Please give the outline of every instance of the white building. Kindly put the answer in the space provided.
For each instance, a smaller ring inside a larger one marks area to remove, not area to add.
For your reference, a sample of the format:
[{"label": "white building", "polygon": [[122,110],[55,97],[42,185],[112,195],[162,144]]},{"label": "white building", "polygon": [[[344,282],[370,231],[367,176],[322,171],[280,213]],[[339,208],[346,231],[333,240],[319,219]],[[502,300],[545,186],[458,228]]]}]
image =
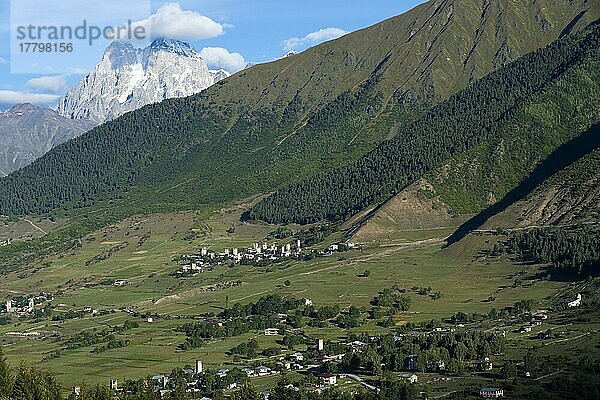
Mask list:
[{"label": "white building", "polygon": [[169,377],[164,375],[156,375],[150,378],[155,384],[155,386],[157,386],[160,388],[164,388],[168,385],[169,381]]},{"label": "white building", "polygon": [[199,374],[203,372],[203,364],[201,360],[196,360],[196,362],[195,373]]},{"label": "white building", "polygon": [[399,379],[407,381],[412,384],[413,383],[417,383],[418,381],[418,376],[415,374],[408,373],[406,374],[402,374],[398,375],[398,377]]},{"label": "white building", "polygon": [[497,388],[482,388],[480,391],[480,397],[489,398],[495,398],[504,397],[504,394],[503,389]]},{"label": "white building", "polygon": [[479,368],[482,371],[488,371],[493,369],[493,364],[489,357],[485,357],[478,362]]},{"label": "white building", "polygon": [[226,377],[229,371],[228,369],[219,369],[217,372],[217,376],[222,378]]},{"label": "white building", "polygon": [[275,328],[266,328],[264,332],[265,336],[275,336],[279,334],[279,329]]},{"label": "white building", "polygon": [[337,376],[333,374],[320,374],[318,377],[322,379],[325,386],[326,385],[330,385],[328,386],[336,385],[337,383]]},{"label": "white building", "polygon": [[572,300],[567,302],[567,307],[570,308],[574,307],[578,307],[581,305],[582,301],[582,296],[581,294],[577,294],[576,298]]}]

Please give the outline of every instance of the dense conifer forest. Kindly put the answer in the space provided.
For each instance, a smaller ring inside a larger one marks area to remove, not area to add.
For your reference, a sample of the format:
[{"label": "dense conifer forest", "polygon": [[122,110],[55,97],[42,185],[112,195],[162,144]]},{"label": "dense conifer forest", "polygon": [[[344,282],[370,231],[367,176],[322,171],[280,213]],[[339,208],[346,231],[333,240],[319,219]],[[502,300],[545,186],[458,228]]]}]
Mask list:
[{"label": "dense conifer forest", "polygon": [[600,274],[600,233],[597,228],[584,226],[578,229],[548,228],[539,228],[511,234],[508,244],[509,250],[517,254],[521,260],[539,263],[546,263],[551,265],[551,271],[560,277],[567,277],[573,279],[579,279]]}]

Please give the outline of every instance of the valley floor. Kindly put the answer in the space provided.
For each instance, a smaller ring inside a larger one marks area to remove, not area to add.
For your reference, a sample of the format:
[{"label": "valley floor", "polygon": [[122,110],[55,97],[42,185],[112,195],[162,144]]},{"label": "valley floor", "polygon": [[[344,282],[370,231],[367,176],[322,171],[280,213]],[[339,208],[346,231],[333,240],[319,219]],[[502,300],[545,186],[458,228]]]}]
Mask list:
[{"label": "valley floor", "polygon": [[[221,312],[237,303],[245,304],[270,294],[310,299],[316,307],[338,305],[342,310],[352,305],[368,310],[372,299],[382,290],[393,285],[405,288],[412,302],[409,311],[398,314],[392,327],[381,326],[387,318],[365,318],[360,327],[344,329],[327,322],[324,327],[305,326],[301,329],[308,338],[345,342],[349,334],[385,335],[408,322],[446,320],[458,312],[482,314],[512,306],[519,300],[534,299],[538,309],[549,308],[562,298],[584,290],[586,283],[572,284],[545,279],[542,266],[519,264],[506,257],[490,257],[486,252],[496,240],[492,235],[473,235],[454,246],[443,249],[443,236],[449,228],[398,232],[392,240],[308,260],[293,260],[264,267],[219,265],[189,277],[177,277],[180,255],[197,253],[203,247],[217,250],[248,247],[257,242],[285,244],[291,239],[273,239],[274,226],[238,222],[239,210],[234,208],[209,214],[192,212],[138,216],[86,236],[79,247],[59,256],[20,266],[16,272],[0,277],[0,292],[3,298],[23,298],[45,294],[54,300],[36,305],[37,315],[3,320],[0,328],[5,354],[13,365],[25,361],[56,373],[67,388],[84,382],[107,384],[110,379],[136,379],[170,371],[175,367],[191,366],[200,358],[208,369],[240,367],[274,361],[278,357],[260,356],[247,361],[231,355],[228,350],[255,337],[260,349],[280,347],[284,354],[293,353],[281,343],[282,335],[266,336],[260,330],[232,337],[204,341],[200,348],[181,350],[187,336],[179,329],[183,324],[198,321],[201,314]],[[594,317],[586,324],[558,323],[553,319],[524,334],[519,332],[521,320],[503,320],[476,322],[472,326],[491,331],[506,330],[510,349],[506,354],[495,357],[495,362],[518,357],[527,347],[540,346],[548,353],[579,352],[587,348],[597,349],[600,342],[599,321]],[[499,367],[487,374],[473,373],[459,378],[432,373],[420,375],[419,386],[441,398],[455,391],[507,384],[498,380]],[[82,341],[83,332],[113,331],[127,321],[135,321],[139,327],[118,331],[115,336],[127,344],[123,347],[97,351],[101,344]],[[338,231],[312,247],[322,249],[343,239]],[[560,339],[541,341],[536,334],[550,329],[561,332]],[[260,388],[273,387],[276,377],[271,376],[254,380]],[[559,368],[535,379],[550,379],[561,372]],[[353,387],[359,383],[349,376],[347,387]],[[41,311],[51,303],[52,312]]]}]

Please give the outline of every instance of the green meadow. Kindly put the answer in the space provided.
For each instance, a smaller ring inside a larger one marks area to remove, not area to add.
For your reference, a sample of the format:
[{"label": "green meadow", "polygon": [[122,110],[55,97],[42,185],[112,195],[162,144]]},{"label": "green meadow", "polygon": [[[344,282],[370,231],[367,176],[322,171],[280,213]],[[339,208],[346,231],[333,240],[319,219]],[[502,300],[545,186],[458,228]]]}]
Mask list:
[{"label": "green meadow", "polygon": [[[254,337],[258,339],[261,349],[280,346],[278,336],[266,337],[260,332],[206,342],[200,348],[184,351],[177,348],[186,338],[177,328],[204,313],[217,313],[237,302],[247,303],[271,293],[310,299],[316,306],[337,304],[344,308],[352,304],[368,310],[370,301],[380,290],[395,285],[406,288],[412,300],[410,311],[402,314],[395,320],[399,324],[451,317],[455,312],[486,313],[493,307],[499,309],[513,304],[520,299],[538,299],[542,305],[566,284],[538,279],[539,266],[514,265],[508,258],[489,259],[464,248],[443,249],[437,241],[422,243],[422,231],[411,243],[411,237],[404,237],[396,243],[368,247],[304,261],[290,261],[263,267],[220,265],[191,277],[177,278],[173,274],[178,268],[177,258],[183,254],[192,254],[204,246],[220,251],[226,248],[246,247],[256,242],[263,242],[276,227],[263,224],[239,223],[236,208],[210,214],[190,212],[137,216],[86,236],[79,246],[62,255],[24,266],[15,272],[0,278],[2,297],[50,292],[56,296],[52,302],[56,313],[92,307],[101,313],[62,321],[47,319],[14,321],[0,327],[8,359],[14,363],[24,361],[41,366],[58,374],[67,387],[81,382],[104,383],[113,378],[138,378],[157,373],[165,373],[177,366],[193,365],[195,359],[202,359],[208,368],[260,363],[261,359],[235,363],[227,350]],[[121,325],[128,320],[138,321],[139,327],[117,334],[117,338],[130,340],[128,346],[97,353],[90,353],[97,345],[65,350],[64,341],[83,331],[99,331]],[[309,337],[341,340],[351,332],[385,333],[389,329],[378,326],[374,320],[366,320],[363,326],[347,330],[330,325],[324,328],[306,326],[302,329]],[[412,289],[422,287],[442,295],[437,301]],[[39,332],[41,336],[24,338],[5,335],[9,332]],[[155,315],[153,322],[129,315],[130,311]],[[342,237],[339,232],[314,248],[320,249]],[[490,244],[488,237],[473,237],[483,247]],[[111,283],[116,280],[126,280],[128,284],[118,287]],[[226,287],[232,281],[237,286]]]}]

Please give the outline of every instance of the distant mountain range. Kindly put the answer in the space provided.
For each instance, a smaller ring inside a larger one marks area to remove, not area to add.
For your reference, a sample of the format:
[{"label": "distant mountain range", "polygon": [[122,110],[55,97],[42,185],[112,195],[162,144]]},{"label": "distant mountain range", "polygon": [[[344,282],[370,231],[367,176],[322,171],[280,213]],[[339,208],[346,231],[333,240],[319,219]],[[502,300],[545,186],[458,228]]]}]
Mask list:
[{"label": "distant mountain range", "polygon": [[[102,206],[128,214],[153,209],[185,209],[263,194],[319,174],[337,178],[345,185],[350,178],[365,183],[360,192],[349,190],[339,197],[335,179],[324,186],[328,195],[319,200],[314,187],[303,185],[283,202],[267,200],[254,210],[256,217],[278,222],[344,218],[371,201],[382,201],[405,185],[475,152],[477,162],[486,163],[486,152],[508,149],[526,154],[517,164],[509,156],[497,165],[503,174],[498,185],[493,174],[477,174],[475,184],[492,187],[475,194],[494,192],[497,200],[519,182],[535,164],[570,137],[559,125],[547,123],[547,147],[536,146],[539,129],[530,128],[542,118],[533,118],[527,104],[532,100],[550,114],[549,104],[558,104],[560,111],[549,115],[548,121],[566,116],[568,102],[558,99],[546,102],[542,91],[552,87],[552,96],[562,91],[554,83],[559,77],[565,86],[580,91],[585,111],[570,135],[578,135],[596,118],[587,108],[594,102],[592,86],[572,81],[572,75],[595,76],[596,68],[576,68],[582,60],[595,66],[596,28],[589,27],[600,15],[597,5],[590,1],[520,0],[482,1],[431,0],[399,16],[291,56],[247,69],[190,97],[169,99],[124,115],[58,147],[33,164],[0,181],[0,214],[75,212],[81,207]],[[91,74],[74,92],[92,84],[111,101],[91,104],[73,93],[69,101],[83,105],[70,107],[63,101],[62,112],[74,118],[119,114],[121,105],[136,101],[136,91],[105,88]],[[393,176],[399,159],[377,158],[376,168],[385,183],[368,175],[340,175],[338,168],[351,164],[381,145],[383,155],[396,155],[394,144],[407,151],[409,142],[418,145],[401,175]],[[127,70],[125,84],[144,71],[144,57],[155,50],[118,49],[129,61],[112,68],[110,53],[103,58],[103,71]],[[508,122],[527,126],[518,147],[505,146],[513,140]],[[531,56],[538,64],[530,64],[522,57],[559,40],[552,53]],[[190,57],[187,47],[166,45],[170,57]],[[427,118],[435,118],[436,133],[427,128]],[[476,84],[504,67],[506,73]],[[476,213],[481,204],[478,198],[467,211]],[[587,27],[593,30],[584,39],[576,35]],[[503,137],[506,142],[486,147],[490,141]],[[420,137],[412,127],[427,129],[426,136]],[[452,205],[468,198],[461,194]],[[464,174],[464,187],[468,188],[468,178]],[[578,47],[585,40],[585,53]],[[492,136],[499,129],[505,136]],[[441,192],[445,183],[435,183]],[[290,212],[284,208],[302,205]],[[286,189],[277,193],[287,198]],[[352,202],[338,204],[342,198]]]},{"label": "distant mountain range", "polygon": [[230,75],[226,70],[209,70],[205,62],[189,44],[173,40],[155,40],[148,48],[136,49],[130,44],[114,42],[107,48],[101,61],[92,72],[85,77],[60,100],[57,111],[36,107],[30,104],[20,104],[0,114],[0,176],[4,176],[29,164],[57,145],[76,137],[95,126],[146,105],[175,97],[185,97],[199,92]]},{"label": "distant mountain range", "polygon": [[60,100],[58,106],[58,113],[66,118],[75,119],[88,119],[98,124],[115,118],[125,113],[139,108],[145,105],[176,97],[184,97],[198,93],[230,75],[226,70],[212,71],[196,51],[187,43],[175,40],[158,39],[144,49],[135,48],[132,44],[115,41],[106,50],[102,59],[91,73],[87,75]]},{"label": "distant mountain range", "polygon": [[93,127],[92,122],[85,120],[71,120],[63,117],[53,110],[38,107],[28,104],[19,104],[4,112],[0,112],[0,176],[4,176],[29,164],[56,146],[80,135]]}]

